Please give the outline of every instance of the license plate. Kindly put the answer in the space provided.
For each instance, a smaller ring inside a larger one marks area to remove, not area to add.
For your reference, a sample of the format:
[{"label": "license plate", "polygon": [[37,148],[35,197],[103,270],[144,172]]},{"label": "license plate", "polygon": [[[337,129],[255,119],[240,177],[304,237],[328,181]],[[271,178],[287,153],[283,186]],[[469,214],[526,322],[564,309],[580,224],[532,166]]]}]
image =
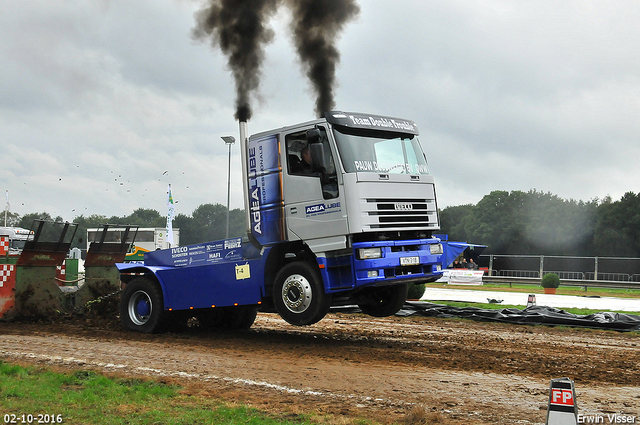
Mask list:
[{"label": "license plate", "polygon": [[402,266],[415,265],[419,264],[419,260],[420,261],[418,256],[414,256],[412,257],[400,257],[400,265]]}]

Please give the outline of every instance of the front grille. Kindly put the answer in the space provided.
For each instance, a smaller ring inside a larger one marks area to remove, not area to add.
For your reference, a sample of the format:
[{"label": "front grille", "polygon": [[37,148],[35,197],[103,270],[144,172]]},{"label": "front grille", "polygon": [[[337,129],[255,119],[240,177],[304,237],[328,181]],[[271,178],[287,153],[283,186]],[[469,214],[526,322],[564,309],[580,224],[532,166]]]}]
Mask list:
[{"label": "front grille", "polygon": [[428,227],[432,227],[437,226],[437,219],[434,200],[426,199],[401,199],[366,199],[367,211],[366,213],[369,217],[370,228],[375,229],[405,228]]}]

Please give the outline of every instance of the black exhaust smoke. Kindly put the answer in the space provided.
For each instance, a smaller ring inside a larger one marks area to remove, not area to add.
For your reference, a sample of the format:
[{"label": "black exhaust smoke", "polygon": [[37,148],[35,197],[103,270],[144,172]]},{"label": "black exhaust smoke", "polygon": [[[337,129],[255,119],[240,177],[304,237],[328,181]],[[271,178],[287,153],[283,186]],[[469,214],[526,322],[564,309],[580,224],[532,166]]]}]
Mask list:
[{"label": "black exhaust smoke", "polygon": [[236,109],[235,118],[240,121],[247,121],[251,118],[250,93],[258,88],[260,79],[260,69],[264,56],[263,46],[269,43],[273,38],[273,31],[264,24],[276,11],[279,0],[211,0],[208,7],[196,12],[196,25],[192,33],[194,39],[201,40],[210,39],[213,48],[219,47],[228,58],[228,64],[231,69],[236,85]]},{"label": "black exhaust smoke", "polygon": [[290,7],[293,16],[292,27],[294,41],[298,55],[316,93],[315,113],[320,117],[327,111],[334,109],[335,103],[333,94],[336,67],[340,58],[336,45],[337,38],[346,23],[358,15],[359,7],[355,0],[208,0],[208,6],[195,13],[196,25],[191,35],[197,40],[210,40],[212,47],[219,47],[228,58],[228,64],[232,71],[236,87],[236,109],[235,118],[244,123],[251,118],[250,94],[258,88],[261,74],[260,67],[264,58],[264,46],[272,40],[275,33],[265,25],[269,18],[275,14],[280,3],[284,1]]},{"label": "black exhaust smoke", "polygon": [[346,23],[357,16],[360,8],[354,0],[286,0],[293,13],[292,29],[297,52],[316,93],[316,100],[315,111],[318,117],[322,117],[325,112],[334,109],[335,105],[333,90],[335,86],[335,71],[340,58],[336,45],[337,38]]}]

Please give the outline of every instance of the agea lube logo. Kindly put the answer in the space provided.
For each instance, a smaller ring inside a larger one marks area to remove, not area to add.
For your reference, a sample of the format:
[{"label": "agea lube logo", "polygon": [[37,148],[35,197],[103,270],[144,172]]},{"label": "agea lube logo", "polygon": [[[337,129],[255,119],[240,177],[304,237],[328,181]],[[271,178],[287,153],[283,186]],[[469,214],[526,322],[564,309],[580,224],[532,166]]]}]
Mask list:
[{"label": "agea lube logo", "polygon": [[[257,186],[257,180],[255,186],[251,188],[250,210],[252,219],[253,229],[256,233],[262,234],[261,223],[260,200],[260,188]],[[249,175],[255,175],[257,170],[256,150],[254,146],[249,149]]]},{"label": "agea lube logo", "polygon": [[335,202],[337,203],[325,204],[323,203],[314,205],[306,206],[305,213],[307,216],[312,215],[316,215],[334,212],[340,210],[340,202]]},{"label": "agea lube logo", "polygon": [[324,204],[319,204],[317,205],[307,206],[305,209],[305,213],[307,214],[311,214],[315,213],[324,212],[325,210],[326,209]]}]

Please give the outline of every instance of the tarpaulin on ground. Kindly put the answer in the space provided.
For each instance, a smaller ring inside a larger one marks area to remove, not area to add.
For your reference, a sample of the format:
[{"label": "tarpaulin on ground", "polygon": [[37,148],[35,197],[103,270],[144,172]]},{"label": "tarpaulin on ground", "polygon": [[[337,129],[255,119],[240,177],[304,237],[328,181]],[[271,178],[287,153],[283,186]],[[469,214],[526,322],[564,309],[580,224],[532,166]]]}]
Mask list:
[{"label": "tarpaulin on ground", "polygon": [[408,301],[396,315],[403,316],[419,315],[426,317],[452,318],[456,317],[482,321],[488,321],[510,323],[516,324],[582,327],[623,331],[640,331],[640,316],[631,314],[603,312],[586,315],[576,315],[557,308],[542,306],[530,306],[523,310],[512,308],[506,308],[497,310],[485,309],[474,307],[455,307],[420,301]]}]

